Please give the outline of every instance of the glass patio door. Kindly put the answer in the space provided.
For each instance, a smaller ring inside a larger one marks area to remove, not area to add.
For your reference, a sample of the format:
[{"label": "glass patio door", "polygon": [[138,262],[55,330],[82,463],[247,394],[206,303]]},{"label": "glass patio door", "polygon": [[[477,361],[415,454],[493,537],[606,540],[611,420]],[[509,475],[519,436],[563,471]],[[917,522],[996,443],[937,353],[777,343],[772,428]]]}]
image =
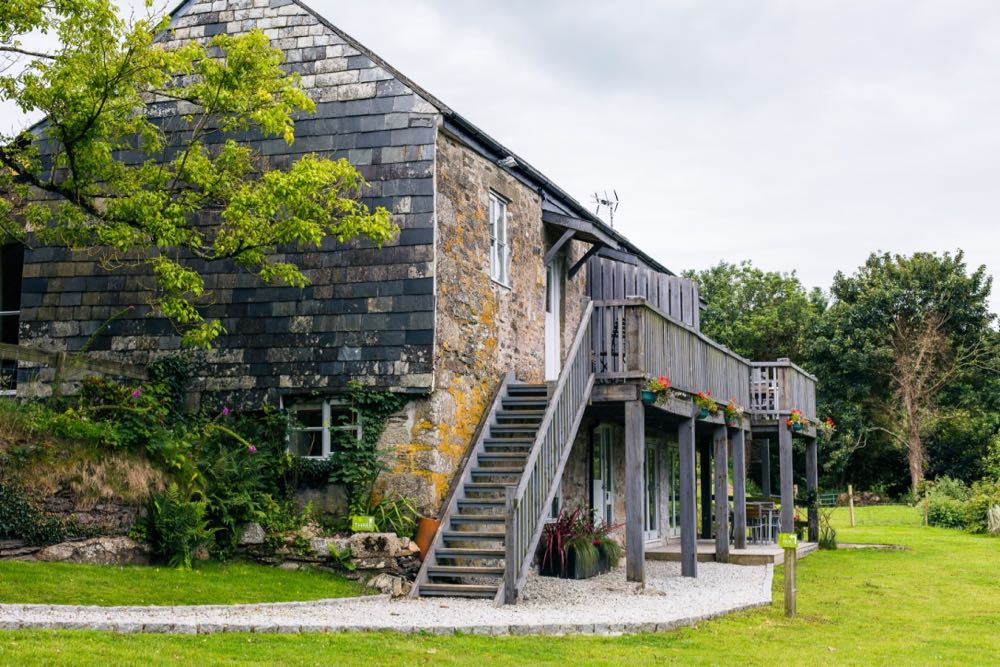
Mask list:
[{"label": "glass patio door", "polygon": [[597,518],[602,519],[609,524],[613,522],[613,516],[614,496],[613,492],[612,439],[612,431],[610,425],[601,425],[594,431],[594,442],[591,466],[592,492],[592,507]]},{"label": "glass patio door", "polygon": [[660,446],[647,441],[646,446],[644,466],[644,537],[647,542],[661,538],[660,520]]}]

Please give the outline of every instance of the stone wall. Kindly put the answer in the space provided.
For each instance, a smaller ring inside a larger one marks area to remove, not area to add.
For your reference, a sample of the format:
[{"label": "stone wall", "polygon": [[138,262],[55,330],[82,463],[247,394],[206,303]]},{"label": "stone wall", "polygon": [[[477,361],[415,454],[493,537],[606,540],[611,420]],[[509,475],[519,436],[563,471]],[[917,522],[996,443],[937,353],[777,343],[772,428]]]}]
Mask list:
[{"label": "stone wall", "polygon": [[[195,389],[235,405],[258,405],[285,393],[338,389],[354,378],[381,387],[426,392],[433,387],[434,157],[439,112],[434,106],[341,33],[292,0],[194,0],[175,14],[169,43],[261,28],[285,54],[286,69],[301,75],[303,85],[317,104],[317,112],[296,122],[296,142],[289,147],[280,139],[250,138],[265,164],[284,168],[305,153],[350,160],[370,182],[364,201],[371,206],[386,206],[401,229],[399,238],[380,249],[359,241],[341,245],[330,239],[319,251],[287,251],[283,258],[298,263],[312,283],[304,289],[269,286],[229,263],[204,268],[211,304],[204,311],[207,317],[220,319],[229,332],[204,359],[203,373]],[[147,304],[151,282],[147,273],[126,267],[107,273],[91,256],[53,247],[36,247],[25,254],[20,340],[27,344],[58,350],[79,351],[101,324],[125,307],[136,306],[91,342],[91,351],[141,365],[160,352],[178,349],[179,338],[169,322],[150,313]],[[167,102],[151,110],[174,144],[185,141],[176,131],[178,114],[192,111]],[[21,391],[26,394],[47,394],[51,369],[22,370]],[[123,154],[126,161],[141,157]],[[43,153],[52,149],[42,142]]]}]

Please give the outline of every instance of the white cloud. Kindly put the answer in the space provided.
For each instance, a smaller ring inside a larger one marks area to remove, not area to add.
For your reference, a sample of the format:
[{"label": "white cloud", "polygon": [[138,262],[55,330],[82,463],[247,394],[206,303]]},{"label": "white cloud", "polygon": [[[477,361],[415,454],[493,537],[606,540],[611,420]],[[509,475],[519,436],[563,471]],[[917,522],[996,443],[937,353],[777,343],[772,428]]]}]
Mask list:
[{"label": "white cloud", "polygon": [[[826,0],[804,3],[787,0],[698,0],[607,2],[603,0],[510,0],[500,3],[435,0],[368,0],[354,3],[312,0],[311,6],[547,174],[584,203],[594,191],[615,187],[623,199],[617,222],[623,232],[675,271],[748,258],[767,269],[796,270],[807,285],[827,287],[835,270],[853,271],[871,251],[966,250],[969,262],[1000,274],[1000,192],[995,183],[1000,167],[1000,78],[1000,5],[992,1]],[[992,307],[1000,312],[1000,287],[996,288]],[[4,127],[11,118],[9,106],[1,109]]]}]

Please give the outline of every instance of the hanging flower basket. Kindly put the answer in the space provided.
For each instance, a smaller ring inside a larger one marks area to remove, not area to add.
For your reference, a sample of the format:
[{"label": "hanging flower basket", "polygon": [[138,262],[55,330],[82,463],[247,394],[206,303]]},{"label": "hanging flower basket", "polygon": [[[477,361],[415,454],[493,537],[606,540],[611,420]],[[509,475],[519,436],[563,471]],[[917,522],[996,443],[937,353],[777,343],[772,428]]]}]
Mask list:
[{"label": "hanging flower basket", "polygon": [[667,397],[670,392],[671,383],[669,377],[660,375],[659,377],[650,379],[642,390],[642,401],[646,404],[650,405],[654,404],[662,398]]},{"label": "hanging flower basket", "polygon": [[695,406],[699,409],[698,416],[699,419],[706,419],[708,416],[716,414],[719,410],[718,403],[711,397],[711,391],[705,392],[699,391],[693,399]]},{"label": "hanging flower basket", "polygon": [[731,427],[737,427],[741,426],[745,412],[742,408],[737,405],[735,397],[731,399],[724,408],[724,411],[727,425]]},{"label": "hanging flower basket", "polygon": [[789,417],[786,421],[786,425],[794,432],[799,432],[804,430],[807,424],[807,422],[801,411],[797,409],[793,409],[791,412]]}]

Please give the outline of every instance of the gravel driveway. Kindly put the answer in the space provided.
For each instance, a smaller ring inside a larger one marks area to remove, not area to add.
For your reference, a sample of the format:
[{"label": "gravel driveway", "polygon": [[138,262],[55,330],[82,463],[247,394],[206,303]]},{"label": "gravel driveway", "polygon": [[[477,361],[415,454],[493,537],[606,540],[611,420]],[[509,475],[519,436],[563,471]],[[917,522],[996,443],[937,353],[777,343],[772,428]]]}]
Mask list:
[{"label": "gravel driveway", "polygon": [[647,584],[644,590],[625,581],[624,568],[589,580],[575,581],[531,576],[518,605],[494,607],[491,601],[459,599],[390,600],[385,596],[293,603],[217,606],[156,607],[110,607],[34,605],[0,605],[0,629],[30,628],[95,629],[129,632],[209,633],[214,632],[346,632],[379,631],[488,634],[608,634],[663,631],[736,610],[770,604],[771,596],[772,566],[750,567],[700,562],[698,579],[680,578],[679,562],[647,562]]}]

